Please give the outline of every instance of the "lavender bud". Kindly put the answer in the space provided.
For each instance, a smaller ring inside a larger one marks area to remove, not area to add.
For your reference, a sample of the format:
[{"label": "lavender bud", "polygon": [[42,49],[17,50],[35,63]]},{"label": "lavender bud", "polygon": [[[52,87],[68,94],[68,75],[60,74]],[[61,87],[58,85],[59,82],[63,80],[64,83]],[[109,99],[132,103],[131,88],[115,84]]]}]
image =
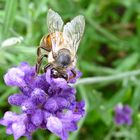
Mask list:
[{"label": "lavender bud", "polygon": [[132,123],[132,117],[131,119],[132,115],[132,109],[127,105],[118,104],[115,108],[115,116],[114,120],[117,125],[128,124],[126,125],[131,125]]},{"label": "lavender bud", "polygon": [[49,98],[46,102],[44,106],[44,108],[48,111],[53,112],[57,110],[58,109],[58,105],[55,99],[53,98]]},{"label": "lavender bud", "polygon": [[45,103],[47,96],[47,95],[42,89],[36,88],[35,88],[31,94],[31,98],[35,104],[41,104]]},{"label": "lavender bud", "polygon": [[31,119],[32,123],[36,126],[40,126],[43,120],[43,112],[39,109],[37,110],[36,111],[32,116]]},{"label": "lavender bud", "polygon": [[24,80],[24,76],[25,76],[24,72],[18,68],[11,68],[8,72],[4,77],[4,79],[5,83],[9,86],[17,86],[22,87],[26,86],[26,84]]},{"label": "lavender bud", "polygon": [[19,106],[26,100],[27,100],[27,97],[25,95],[21,94],[12,94],[14,95],[10,95],[8,98],[8,100],[9,104]]}]

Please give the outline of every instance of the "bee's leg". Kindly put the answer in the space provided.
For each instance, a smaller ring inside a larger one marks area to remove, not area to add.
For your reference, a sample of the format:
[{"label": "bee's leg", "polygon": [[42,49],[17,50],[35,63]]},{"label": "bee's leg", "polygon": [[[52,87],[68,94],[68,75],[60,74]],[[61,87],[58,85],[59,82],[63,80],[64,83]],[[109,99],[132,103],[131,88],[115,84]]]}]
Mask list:
[{"label": "bee's leg", "polygon": [[36,71],[37,75],[39,73],[42,62],[43,58],[46,57],[47,59],[48,55],[44,54],[45,55],[37,56]]},{"label": "bee's leg", "polygon": [[51,71],[51,76],[54,78],[59,78],[60,76],[60,74],[58,70],[54,68],[52,68]]},{"label": "bee's leg", "polygon": [[[37,57],[36,70],[37,75],[39,73],[42,61],[42,60],[45,56],[47,59],[48,55],[47,55],[49,51],[47,50],[48,49],[42,46],[39,46],[37,49]],[[46,51],[46,54],[42,55],[41,50],[42,49]]]},{"label": "bee's leg", "polygon": [[48,54],[49,50],[47,48],[40,46],[37,48],[37,56],[40,56],[41,54],[41,49],[45,50]]},{"label": "bee's leg", "polygon": [[49,68],[52,68],[52,64],[46,64],[48,65],[44,66],[44,72],[46,73]]},{"label": "bee's leg", "polygon": [[62,74],[61,77],[64,78],[68,83],[69,77],[68,79],[68,74]]},{"label": "bee's leg", "polygon": [[71,69],[71,71],[73,75],[71,76],[70,76],[68,80],[72,79],[76,77],[76,71],[73,69]]}]

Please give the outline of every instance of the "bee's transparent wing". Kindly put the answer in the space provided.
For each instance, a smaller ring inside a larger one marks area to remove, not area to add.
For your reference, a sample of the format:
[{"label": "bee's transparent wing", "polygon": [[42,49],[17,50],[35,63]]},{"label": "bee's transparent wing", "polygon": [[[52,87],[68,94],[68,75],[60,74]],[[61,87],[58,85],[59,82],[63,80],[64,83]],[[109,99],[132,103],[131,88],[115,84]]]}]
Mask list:
[{"label": "bee's transparent wing", "polygon": [[53,50],[55,51],[55,50],[58,45],[59,44],[60,44],[61,39],[59,35],[59,32],[62,32],[63,25],[64,23],[60,15],[56,12],[50,9],[48,10],[47,19],[47,24],[49,33],[51,37],[52,45]]},{"label": "bee's transparent wing", "polygon": [[80,15],[76,17],[70,22],[69,22],[64,26],[63,33],[64,40],[67,45],[74,55],[76,55],[77,50],[81,39],[84,31],[85,25],[85,21],[84,16]]},{"label": "bee's transparent wing", "polygon": [[64,24],[62,19],[60,15],[56,12],[51,9],[48,10],[47,18],[47,22],[48,30],[50,34],[55,32],[58,31],[58,32],[62,31],[63,25]]}]

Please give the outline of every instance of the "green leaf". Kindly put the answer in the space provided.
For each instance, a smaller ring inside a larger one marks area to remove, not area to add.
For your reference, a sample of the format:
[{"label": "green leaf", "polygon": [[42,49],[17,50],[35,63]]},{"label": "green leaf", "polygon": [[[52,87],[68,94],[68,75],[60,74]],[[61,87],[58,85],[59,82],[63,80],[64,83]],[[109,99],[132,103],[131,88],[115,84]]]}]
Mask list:
[{"label": "green leaf", "polygon": [[5,15],[3,26],[3,39],[7,38],[9,35],[9,31],[13,24],[15,16],[16,16],[17,2],[17,0],[6,0]]},{"label": "green leaf", "polygon": [[52,134],[50,135],[48,140],[58,140],[58,137],[56,135]]},{"label": "green leaf", "polygon": [[130,70],[131,69],[138,63],[139,59],[139,54],[138,53],[134,53],[127,56],[127,57],[120,60],[120,63],[118,63],[117,70],[123,71],[124,70]]},{"label": "green leaf", "polygon": [[131,105],[134,111],[137,111],[139,109],[140,101],[140,85],[139,85],[135,88],[134,92],[131,103]]},{"label": "green leaf", "polygon": [[[101,95],[102,94],[94,90],[92,95],[93,95],[92,99],[93,97],[93,105],[89,105],[95,107],[92,109],[96,110],[96,111],[99,115],[101,119],[107,126],[111,124],[112,120],[112,113],[109,108],[106,107],[105,101]],[[95,112],[96,117],[95,115],[95,119],[97,119],[97,116]]]},{"label": "green leaf", "polygon": [[111,98],[110,98],[108,102],[107,100],[106,106],[107,108],[113,110],[114,106],[120,102],[124,102],[125,100],[126,95],[130,93],[131,91],[132,93],[132,89],[129,85],[125,87],[120,89],[119,91],[115,93],[115,95]]}]

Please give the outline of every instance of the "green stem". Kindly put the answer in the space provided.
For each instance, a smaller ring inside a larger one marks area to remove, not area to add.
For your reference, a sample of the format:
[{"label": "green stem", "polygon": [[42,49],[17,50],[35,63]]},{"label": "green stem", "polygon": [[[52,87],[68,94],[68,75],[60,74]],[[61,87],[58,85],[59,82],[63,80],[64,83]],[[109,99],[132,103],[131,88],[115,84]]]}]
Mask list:
[{"label": "green stem", "polygon": [[83,85],[92,84],[104,82],[112,82],[118,80],[122,80],[122,79],[131,77],[135,76],[140,75],[140,70],[133,70],[135,71],[130,71],[117,74],[109,76],[95,77],[82,78],[76,82],[75,86],[85,84]]}]

